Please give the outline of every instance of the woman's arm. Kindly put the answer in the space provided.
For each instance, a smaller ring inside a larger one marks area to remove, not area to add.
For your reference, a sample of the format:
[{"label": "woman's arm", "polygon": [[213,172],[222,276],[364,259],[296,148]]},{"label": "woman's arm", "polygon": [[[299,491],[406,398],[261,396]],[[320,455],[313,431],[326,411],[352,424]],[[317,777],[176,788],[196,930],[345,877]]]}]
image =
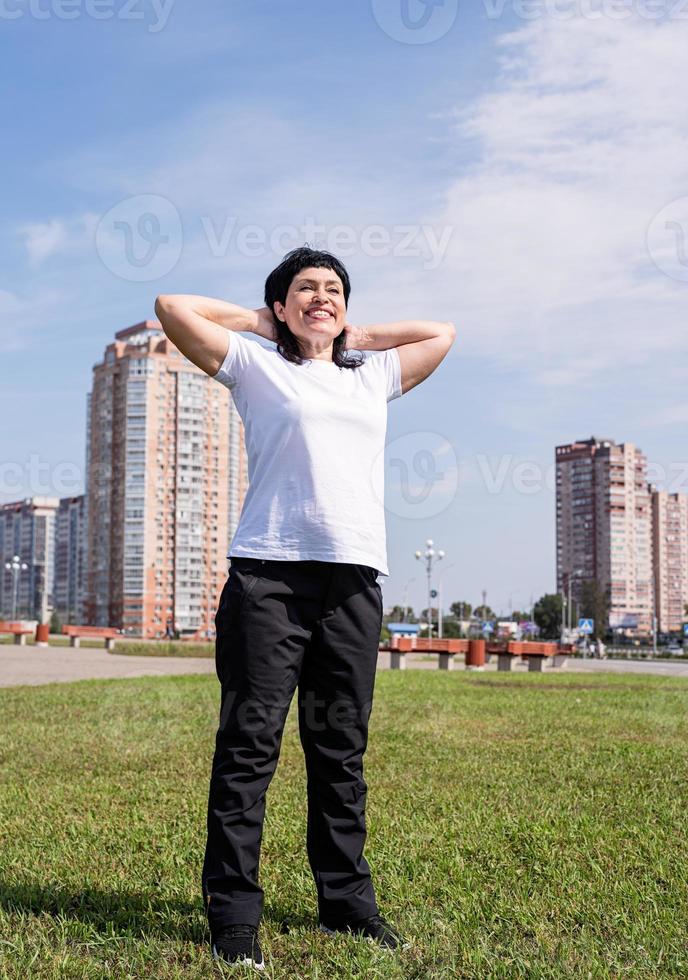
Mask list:
[{"label": "woman's arm", "polygon": [[449,322],[409,320],[382,324],[376,324],[360,327],[345,324],[344,329],[347,334],[347,340],[345,349],[370,350],[384,350],[403,345],[420,342],[443,335],[450,328],[455,333],[454,324]]},{"label": "woman's arm", "polygon": [[225,301],[197,295],[171,294],[158,296],[155,303],[155,312],[167,337],[171,340],[184,356],[206,373],[212,376],[216,374],[225,359],[231,340],[227,331],[251,332],[270,340],[276,340],[276,332],[270,311],[265,307],[254,311]]},{"label": "woman's arm", "polygon": [[453,322],[419,321],[400,321],[392,323],[371,325],[364,327],[354,327],[347,324],[344,328],[347,334],[345,349],[354,348],[360,350],[384,350],[397,347],[401,369],[401,385],[403,394],[423,381],[437,368],[448,352],[456,337],[456,330]]}]

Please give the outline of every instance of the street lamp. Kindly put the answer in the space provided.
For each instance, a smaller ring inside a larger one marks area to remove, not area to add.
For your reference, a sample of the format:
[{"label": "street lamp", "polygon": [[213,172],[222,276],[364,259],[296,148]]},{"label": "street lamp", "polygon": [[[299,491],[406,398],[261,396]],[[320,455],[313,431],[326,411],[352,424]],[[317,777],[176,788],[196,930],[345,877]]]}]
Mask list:
[{"label": "street lamp", "polygon": [[657,607],[656,584],[654,573],[652,575],[651,581],[652,595],[652,630],[653,652],[653,657],[657,655],[657,630],[658,626]]},{"label": "street lamp", "polygon": [[572,607],[571,584],[573,578],[584,573],[584,570],[579,569],[568,574],[568,629],[570,634],[572,627]]},{"label": "street lamp", "polygon": [[455,563],[453,563],[444,567],[438,578],[438,638],[442,638],[443,634],[443,621],[442,598],[442,577],[449,569],[453,568]]},{"label": "street lamp", "polygon": [[432,634],[432,615],[431,602],[432,598],[431,594],[432,590],[431,585],[432,567],[433,559],[441,560],[444,556],[445,552],[442,550],[435,551],[432,539],[426,539],[426,549],[423,554],[419,549],[414,553],[417,560],[425,559],[427,578],[428,627],[428,637],[431,638]]},{"label": "street lamp", "polygon": [[403,596],[403,607],[402,622],[406,622],[406,619],[408,607],[408,589],[411,583],[415,581],[415,576],[408,580],[405,586]]},{"label": "street lamp", "polygon": [[12,620],[16,620],[16,611],[18,596],[19,577],[21,572],[28,569],[29,565],[21,560],[18,555],[14,555],[11,561],[5,562],[5,569],[12,573],[12,612],[11,616]]}]

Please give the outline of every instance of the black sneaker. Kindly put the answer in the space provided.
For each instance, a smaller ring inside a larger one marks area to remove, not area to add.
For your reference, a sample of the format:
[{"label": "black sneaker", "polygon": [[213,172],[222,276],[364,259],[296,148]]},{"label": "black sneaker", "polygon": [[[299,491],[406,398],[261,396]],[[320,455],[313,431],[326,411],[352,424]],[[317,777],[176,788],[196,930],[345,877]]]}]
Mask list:
[{"label": "black sneaker", "polygon": [[330,923],[320,922],[319,926],[321,931],[330,934],[341,932],[349,932],[355,935],[362,936],[375,942],[387,949],[410,949],[411,943],[403,939],[395,929],[379,913],[356,922],[340,925]]},{"label": "black sneaker", "polygon": [[249,966],[262,971],[265,967],[263,956],[257,937],[257,927],[249,924],[233,924],[220,929],[211,939],[212,952],[214,959],[228,963]]}]

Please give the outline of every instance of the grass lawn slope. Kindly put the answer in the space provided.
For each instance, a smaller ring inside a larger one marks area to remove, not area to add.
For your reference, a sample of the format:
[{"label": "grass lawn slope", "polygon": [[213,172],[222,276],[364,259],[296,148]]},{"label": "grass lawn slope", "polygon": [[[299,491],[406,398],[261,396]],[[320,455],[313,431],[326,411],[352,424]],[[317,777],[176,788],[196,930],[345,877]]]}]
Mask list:
[{"label": "grass lawn slope", "polygon": [[[306,859],[304,767],[292,703],[277,773],[270,787],[260,872],[267,899],[262,929],[267,977],[292,978],[646,978],[688,978],[688,680],[628,675],[493,675],[457,672],[379,672],[364,771],[369,790],[367,850],[380,908],[413,942],[413,950],[391,956],[355,937],[329,937],[315,931],[315,891]],[[199,978],[220,975],[209,956],[200,889],[208,783],[219,704],[219,686],[214,675],[85,682],[0,689],[0,978]]]}]

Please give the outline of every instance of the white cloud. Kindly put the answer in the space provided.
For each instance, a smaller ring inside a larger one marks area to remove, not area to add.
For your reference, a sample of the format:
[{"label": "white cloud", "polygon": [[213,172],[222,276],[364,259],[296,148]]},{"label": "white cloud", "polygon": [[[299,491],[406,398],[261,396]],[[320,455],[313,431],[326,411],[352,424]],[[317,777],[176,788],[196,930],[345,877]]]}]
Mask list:
[{"label": "white cloud", "polygon": [[[422,211],[429,187],[409,182],[408,172],[392,167],[383,173],[381,159],[362,165],[357,141],[327,142],[316,160],[303,153],[309,125],[223,100],[213,100],[146,132],[124,134],[115,151],[95,143],[51,164],[55,173],[76,186],[92,210],[97,199],[104,212],[126,197],[147,194],[166,196],[180,212],[184,231],[183,252],[173,277],[182,289],[213,289],[240,302],[261,302],[255,291],[278,256],[269,249],[254,258],[240,252],[234,235],[221,255],[208,235],[255,223],[268,234],[283,222],[295,226],[311,217],[331,229],[340,222],[359,229],[374,223],[390,228],[404,222],[453,228],[445,259],[434,272],[423,267],[423,259],[367,256],[359,249],[347,262],[354,281],[352,320],[363,323],[417,316],[456,320],[460,335],[451,356],[479,355],[521,370],[550,393],[580,384],[597,371],[639,365],[682,344],[686,285],[660,273],[648,254],[646,235],[653,218],[669,201],[686,194],[685,161],[688,157],[688,120],[683,103],[682,72],[688,22],[543,17],[497,39],[501,60],[498,78],[481,98],[449,114],[444,125],[451,150],[463,160],[458,176],[435,199],[441,203],[430,213]],[[22,228],[30,257],[36,263],[62,251],[67,275],[88,273],[100,292],[121,292],[121,284],[100,264],[92,243],[99,214],[82,213]],[[84,262],[72,262],[78,247]]]},{"label": "white cloud", "polygon": [[[416,204],[403,197],[400,175],[391,174],[381,184],[379,171],[362,165],[357,141],[326,140],[316,156],[303,151],[312,136],[312,122],[280,117],[268,107],[247,107],[231,99],[212,98],[180,117],[162,121],[144,131],[123,132],[115,149],[98,144],[80,146],[51,164],[51,178],[59,177],[93,206],[94,199],[101,202],[102,214],[75,214],[20,229],[35,258],[80,246],[84,261],[97,258],[93,240],[99,219],[117,205],[125,209],[129,201],[153,194],[165,199],[178,211],[183,223],[183,250],[174,278],[192,280],[219,273],[222,289],[228,277],[244,282],[254,274],[262,281],[287,248],[308,240],[320,243],[340,224],[354,229],[358,243],[363,229],[378,224],[388,229],[395,243],[394,225],[417,219]],[[263,231],[267,245],[254,254],[239,245],[239,235],[250,226]],[[384,260],[372,262],[359,247],[350,263],[377,268]],[[273,233],[286,227],[278,247],[272,248]],[[362,276],[355,275],[356,296],[361,294]],[[419,224],[416,238],[429,251]],[[307,230],[313,223],[323,229],[319,236]],[[62,235],[49,236],[54,224]]]},{"label": "white cloud", "polygon": [[91,240],[96,219],[93,214],[86,213],[78,216],[67,218],[53,218],[41,223],[27,223],[18,227],[17,232],[23,240],[31,265],[36,266],[52,255],[83,246]]},{"label": "white cloud", "polygon": [[66,239],[66,229],[63,222],[55,218],[45,223],[28,224],[21,227],[19,231],[24,237],[25,245],[32,263],[37,263],[60,249]]},{"label": "white cloud", "polygon": [[[646,235],[654,214],[687,191],[688,123],[682,82],[688,22],[653,23],[636,17],[622,21],[582,18],[564,21],[546,17],[500,38],[501,68],[498,84],[476,102],[455,112],[450,122],[454,139],[472,155],[471,167],[449,187],[444,205],[432,218],[438,224],[452,223],[456,229],[436,281],[460,328],[466,322],[474,351],[530,368],[538,381],[568,386],[594,370],[631,363],[684,343],[687,286],[658,271],[648,253]],[[416,285],[427,293],[427,281]]]}]

